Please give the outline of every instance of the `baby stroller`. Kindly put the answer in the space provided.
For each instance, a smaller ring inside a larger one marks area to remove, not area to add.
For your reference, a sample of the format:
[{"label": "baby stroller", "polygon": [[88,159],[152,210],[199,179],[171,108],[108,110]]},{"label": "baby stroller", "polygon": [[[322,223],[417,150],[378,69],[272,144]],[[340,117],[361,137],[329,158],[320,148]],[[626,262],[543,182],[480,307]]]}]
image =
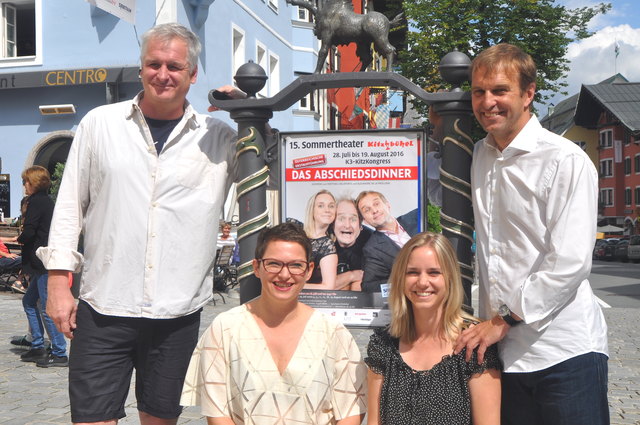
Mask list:
[{"label": "baby stroller", "polygon": [[218,250],[214,267],[214,278],[213,289],[214,293],[220,295],[223,301],[226,302],[222,294],[237,284],[237,270],[232,261],[234,249],[235,246],[227,245],[222,247]]}]

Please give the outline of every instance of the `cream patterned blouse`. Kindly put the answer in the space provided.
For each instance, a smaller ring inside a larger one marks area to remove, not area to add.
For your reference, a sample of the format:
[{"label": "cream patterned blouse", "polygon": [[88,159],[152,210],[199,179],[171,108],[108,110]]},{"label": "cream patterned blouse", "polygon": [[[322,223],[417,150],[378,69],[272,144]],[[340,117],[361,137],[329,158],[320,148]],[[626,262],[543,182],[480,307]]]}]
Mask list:
[{"label": "cream patterned blouse", "polygon": [[201,338],[193,354],[186,377],[181,400],[182,405],[200,405],[203,415],[211,417],[229,417],[237,424],[265,425],[278,424],[309,424],[317,425],[334,424],[340,419],[366,413],[366,370],[357,346],[350,332],[342,325],[316,311],[310,317],[295,352],[281,376],[256,321],[245,306],[239,306],[217,316]]}]

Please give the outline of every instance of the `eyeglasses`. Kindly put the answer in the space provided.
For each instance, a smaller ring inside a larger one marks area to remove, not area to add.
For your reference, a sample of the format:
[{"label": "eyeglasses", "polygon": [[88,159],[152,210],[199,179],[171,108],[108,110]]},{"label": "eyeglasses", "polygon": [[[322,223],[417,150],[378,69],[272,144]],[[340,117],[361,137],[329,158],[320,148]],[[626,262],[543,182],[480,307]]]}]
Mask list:
[{"label": "eyeglasses", "polygon": [[22,185],[24,186],[26,184],[26,180],[24,179],[22,179]]},{"label": "eyeglasses", "polygon": [[303,261],[294,261],[287,263],[275,259],[265,258],[256,260],[261,263],[267,272],[276,274],[281,272],[282,268],[286,266],[288,270],[291,275],[303,275],[308,269],[310,263]]}]

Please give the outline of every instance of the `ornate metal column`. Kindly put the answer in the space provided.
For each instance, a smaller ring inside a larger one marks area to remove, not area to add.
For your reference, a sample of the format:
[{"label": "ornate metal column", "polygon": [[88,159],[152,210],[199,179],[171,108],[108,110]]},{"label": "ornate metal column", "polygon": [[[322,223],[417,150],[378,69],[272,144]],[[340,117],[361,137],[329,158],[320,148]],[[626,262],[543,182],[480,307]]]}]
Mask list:
[{"label": "ornate metal column", "polygon": [[[266,125],[273,114],[272,110],[268,108],[252,107],[251,102],[244,102],[248,107],[236,108],[230,111],[230,116],[238,125],[238,140],[236,144],[236,158],[238,162],[238,175],[237,190],[239,209],[239,218],[238,237],[240,248],[240,264],[238,268],[238,280],[240,284],[240,303],[246,303],[260,294],[261,288],[259,280],[253,273],[252,261],[259,231],[268,224],[268,212],[266,206],[266,184],[269,174],[269,170],[264,158],[266,131]],[[257,64],[250,62],[241,66],[234,77],[239,88],[247,94],[247,99],[256,99],[255,94],[264,87],[267,77],[265,71]],[[213,105],[214,91],[209,96]]]},{"label": "ornate metal column", "polygon": [[471,313],[471,288],[474,278],[471,247],[473,242],[473,215],[471,199],[470,171],[473,148],[473,141],[470,136],[472,120],[472,111],[469,93],[462,92],[460,85],[468,79],[470,60],[465,54],[455,51],[444,56],[439,67],[442,78],[454,86],[450,92],[462,95],[458,101],[434,102],[433,106],[443,119],[444,135],[441,145],[442,161],[440,171],[440,181],[443,187],[441,217],[442,232],[452,243],[457,253],[461,271],[465,296],[464,304],[466,309]]}]

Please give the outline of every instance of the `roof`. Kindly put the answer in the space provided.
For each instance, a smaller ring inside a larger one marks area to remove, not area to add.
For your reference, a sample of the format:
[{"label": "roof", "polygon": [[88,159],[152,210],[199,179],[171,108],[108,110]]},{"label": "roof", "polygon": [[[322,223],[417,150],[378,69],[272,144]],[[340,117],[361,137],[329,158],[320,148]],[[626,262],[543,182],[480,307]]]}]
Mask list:
[{"label": "roof", "polygon": [[574,125],[573,116],[574,118],[574,113],[578,99],[578,94],[575,94],[562,100],[552,110],[551,107],[548,114],[539,121],[544,127],[557,134],[562,135],[570,128]]},{"label": "roof", "polygon": [[[579,94],[575,94],[562,100],[554,107],[549,108],[549,112],[539,121],[544,127],[557,134],[562,135],[572,127],[575,125],[574,118],[579,97]],[[629,82],[622,74],[618,73],[596,84],[598,85],[608,85]]]},{"label": "roof", "polygon": [[605,110],[613,115],[624,126],[634,134],[640,134],[640,82],[625,82],[621,83],[588,85],[583,85],[579,97],[576,109],[575,118],[575,124],[589,128],[596,128],[600,113]]}]

